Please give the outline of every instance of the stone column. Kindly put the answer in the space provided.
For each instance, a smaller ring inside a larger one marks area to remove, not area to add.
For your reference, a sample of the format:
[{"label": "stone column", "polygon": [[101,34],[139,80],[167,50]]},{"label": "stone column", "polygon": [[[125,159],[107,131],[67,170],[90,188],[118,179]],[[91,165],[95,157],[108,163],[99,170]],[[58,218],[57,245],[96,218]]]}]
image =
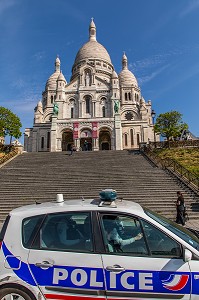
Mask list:
[{"label": "stone column", "polygon": [[79,138],[75,140],[75,145],[78,150],[79,150],[80,146],[80,138]]},{"label": "stone column", "polygon": [[57,119],[57,116],[54,116],[53,114],[52,119],[51,132],[51,136],[50,140],[51,142],[50,148],[50,152],[56,152],[57,150],[57,121],[56,123]]},{"label": "stone column", "polygon": [[114,121],[115,135],[115,150],[123,150],[122,143],[122,132],[121,121],[121,117],[119,113],[115,113],[114,117]]},{"label": "stone column", "polygon": [[99,137],[98,126],[98,122],[92,122],[92,150],[94,151],[99,150],[99,141],[97,144],[97,141]]},{"label": "stone column", "polygon": [[39,146],[38,148],[39,144],[38,146],[39,140],[40,138],[38,133],[36,129],[33,128],[32,141],[32,152],[38,152],[39,150]]},{"label": "stone column", "polygon": [[93,149],[91,150],[95,151],[98,151],[99,149],[99,138],[95,138],[94,140],[93,138]]},{"label": "stone column", "polygon": [[62,142],[61,138],[57,138],[57,149],[56,150],[61,152],[62,150]]}]

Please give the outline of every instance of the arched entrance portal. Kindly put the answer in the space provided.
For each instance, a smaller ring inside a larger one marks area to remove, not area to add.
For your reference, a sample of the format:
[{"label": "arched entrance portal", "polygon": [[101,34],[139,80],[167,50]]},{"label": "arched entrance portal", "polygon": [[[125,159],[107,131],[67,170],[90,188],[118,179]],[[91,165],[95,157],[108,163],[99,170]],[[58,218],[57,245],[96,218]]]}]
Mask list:
[{"label": "arched entrance portal", "polygon": [[111,150],[111,134],[109,130],[110,129],[104,128],[100,130],[99,135],[99,150]]},{"label": "arched entrance portal", "polygon": [[66,130],[62,133],[62,151],[70,151],[71,147],[71,146],[73,143],[73,134],[72,130],[68,130],[70,129]]},{"label": "arched entrance portal", "polygon": [[92,134],[90,129],[85,129],[81,131],[80,136],[80,146],[83,152],[84,151],[92,151]]}]

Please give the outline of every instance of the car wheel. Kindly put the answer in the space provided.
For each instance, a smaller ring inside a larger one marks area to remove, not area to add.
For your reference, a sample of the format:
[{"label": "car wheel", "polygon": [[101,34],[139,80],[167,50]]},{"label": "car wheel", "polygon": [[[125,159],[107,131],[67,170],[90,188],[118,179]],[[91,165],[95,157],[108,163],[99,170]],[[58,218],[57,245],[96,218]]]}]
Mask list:
[{"label": "car wheel", "polygon": [[13,288],[5,288],[0,291],[0,300],[33,300],[27,293],[21,290]]}]

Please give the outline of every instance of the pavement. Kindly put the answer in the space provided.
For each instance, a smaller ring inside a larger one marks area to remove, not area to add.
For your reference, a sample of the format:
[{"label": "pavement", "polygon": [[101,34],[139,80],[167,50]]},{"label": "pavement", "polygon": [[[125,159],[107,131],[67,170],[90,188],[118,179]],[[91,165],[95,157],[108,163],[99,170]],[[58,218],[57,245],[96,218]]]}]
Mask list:
[{"label": "pavement", "polygon": [[186,222],[185,227],[193,228],[194,229],[199,231],[199,217],[196,221],[196,219],[194,220],[190,220]]}]

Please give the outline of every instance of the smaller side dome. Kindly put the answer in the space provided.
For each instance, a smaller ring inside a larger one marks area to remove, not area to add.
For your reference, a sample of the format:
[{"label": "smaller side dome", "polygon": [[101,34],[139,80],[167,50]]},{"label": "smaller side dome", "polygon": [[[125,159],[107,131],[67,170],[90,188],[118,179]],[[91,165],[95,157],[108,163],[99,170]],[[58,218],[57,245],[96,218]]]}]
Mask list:
[{"label": "smaller side dome", "polygon": [[137,80],[133,73],[129,70],[128,69],[128,62],[127,57],[124,52],[122,59],[122,70],[119,75],[119,80],[121,85],[131,85],[138,86]]},{"label": "smaller side dome", "polygon": [[40,99],[36,107],[36,110],[34,111],[39,112],[43,114],[43,107],[42,102]]},{"label": "smaller side dome", "polygon": [[60,73],[60,65],[61,65],[59,57],[57,57],[55,61],[55,71],[48,79],[46,83],[46,88],[53,89],[55,90],[56,88],[56,84],[58,77]]},{"label": "smaller side dome", "polygon": [[60,72],[59,77],[58,75],[57,81],[64,81],[66,84],[66,80],[62,72]]},{"label": "smaller side dome", "polygon": [[112,77],[112,79],[118,79],[118,75],[115,70],[113,70]]}]

